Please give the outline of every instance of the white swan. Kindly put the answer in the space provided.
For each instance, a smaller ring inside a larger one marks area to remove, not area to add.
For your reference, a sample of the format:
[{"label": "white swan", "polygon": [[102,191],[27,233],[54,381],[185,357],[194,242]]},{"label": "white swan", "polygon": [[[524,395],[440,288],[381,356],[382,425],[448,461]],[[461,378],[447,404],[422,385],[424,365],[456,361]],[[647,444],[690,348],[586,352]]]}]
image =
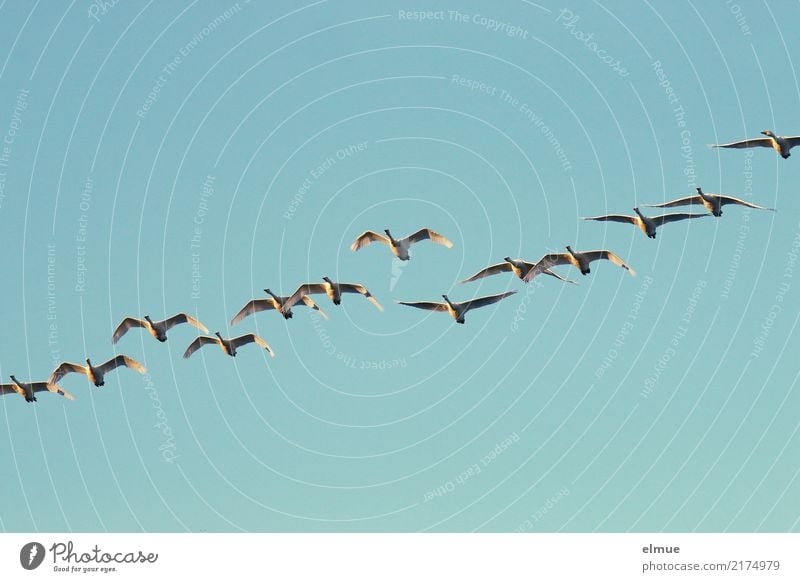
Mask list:
[{"label": "white swan", "polygon": [[120,366],[128,367],[142,374],[146,372],[146,368],[133,359],[123,355],[118,355],[102,364],[97,366],[93,366],[87,357],[86,366],[68,362],[61,363],[53,372],[48,382],[55,384],[64,377],[67,373],[77,373],[86,375],[90,381],[97,387],[104,386],[104,378],[106,374]]},{"label": "white swan", "polygon": [[327,277],[323,277],[323,283],[304,284],[299,286],[296,292],[287,300],[286,305],[290,308],[305,295],[326,293],[335,305],[340,305],[341,301],[342,293],[357,293],[362,295],[372,303],[378,310],[383,311],[383,307],[378,302],[362,284],[336,283]]},{"label": "white swan", "polygon": [[688,219],[699,218],[709,216],[706,214],[674,213],[651,217],[644,216],[638,208],[634,208],[636,216],[624,215],[608,215],[592,217],[585,217],[584,220],[599,221],[606,221],[630,223],[636,226],[645,234],[650,238],[656,239],[656,228],[668,223]]},{"label": "white swan", "polygon": [[296,305],[300,305],[300,301],[305,305],[319,312],[323,318],[328,319],[328,316],[317,305],[311,298],[304,295],[290,304],[289,301],[294,296],[279,296],[275,294],[269,289],[264,289],[265,293],[269,294],[272,297],[261,299],[254,299],[249,302],[235,315],[231,321],[231,325],[235,325],[249,315],[262,311],[272,309],[280,313],[286,319],[292,318],[293,314],[291,308]]},{"label": "white swan", "polygon": [[709,147],[730,148],[768,147],[773,149],[785,159],[790,157],[790,149],[800,143],[800,136],[777,136],[770,130],[765,130],[760,133],[768,137],[748,139],[740,141],[723,144],[709,144]]},{"label": "white swan", "polygon": [[774,211],[776,209],[759,206],[737,198],[723,195],[703,192],[700,187],[696,187],[697,195],[685,197],[660,204],[648,205],[643,206],[658,208],[663,208],[687,205],[698,205],[702,204],[708,211],[716,217],[722,216],[722,206],[730,204],[735,204],[744,206],[750,208]]},{"label": "white swan", "polygon": [[273,358],[275,353],[265,340],[254,334],[247,334],[231,339],[223,339],[219,332],[214,332],[217,337],[205,336],[200,336],[191,343],[186,350],[183,357],[188,358],[196,351],[205,345],[210,344],[217,344],[228,356],[235,357],[237,352],[238,347],[251,343],[255,343],[268,351]]},{"label": "white swan", "polygon": [[143,320],[138,319],[131,317],[124,318],[113,333],[112,343],[116,343],[128,330],[135,327],[140,328],[145,328],[152,335],[161,342],[165,342],[167,338],[166,332],[173,327],[179,324],[187,323],[207,333],[208,329],[200,322],[187,314],[182,312],[162,321],[152,321],[148,315],[145,315]]},{"label": "white swan", "polygon": [[397,239],[393,237],[388,229],[384,230],[386,236],[381,235],[372,231],[366,231],[357,238],[351,246],[351,251],[357,251],[373,242],[379,242],[390,246],[392,253],[401,260],[409,260],[410,258],[408,251],[410,246],[415,243],[428,239],[435,243],[443,245],[452,249],[453,243],[439,233],[427,228],[423,228],[405,238]]},{"label": "white swan", "polygon": [[421,301],[417,302],[413,302],[397,301],[397,303],[422,309],[449,313],[457,323],[461,324],[465,323],[464,317],[469,310],[489,305],[497,302],[517,292],[515,291],[511,291],[501,294],[482,297],[467,301],[454,303],[450,301],[447,295],[442,295],[446,303]]},{"label": "white swan", "polygon": [[14,375],[10,375],[14,384],[0,384],[0,395],[16,393],[25,398],[26,402],[31,402],[38,401],[34,393],[45,391],[59,394],[70,400],[76,400],[73,395],[56,384],[48,382],[41,382],[27,383],[18,381]]},{"label": "white swan", "polygon": [[568,279],[547,268],[541,268],[532,273],[530,279],[524,279],[529,272],[536,267],[536,264],[527,262],[521,259],[512,259],[506,256],[503,263],[499,263],[488,267],[461,281],[462,284],[480,279],[489,276],[504,272],[512,272],[520,279],[527,282],[531,280],[536,276],[540,274],[546,274],[568,283],[576,284],[576,282]]},{"label": "white swan", "polygon": [[[582,275],[586,275],[590,273],[590,263],[597,260],[608,260],[617,265],[625,269],[634,277],[636,272],[629,266],[617,255],[610,250],[574,251],[570,246],[566,246],[568,253],[554,253],[543,256],[535,266],[540,269],[547,268],[558,265],[571,265],[579,269]],[[532,277],[535,271],[531,270],[526,277]]]}]

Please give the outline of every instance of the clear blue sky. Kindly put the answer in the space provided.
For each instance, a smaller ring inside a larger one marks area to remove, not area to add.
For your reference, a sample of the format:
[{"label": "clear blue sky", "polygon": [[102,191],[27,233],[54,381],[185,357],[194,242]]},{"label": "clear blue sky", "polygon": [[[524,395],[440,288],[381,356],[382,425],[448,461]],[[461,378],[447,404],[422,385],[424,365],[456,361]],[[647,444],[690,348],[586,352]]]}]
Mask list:
[{"label": "clear blue sky", "polygon": [[[123,352],[148,366],[148,376],[121,369],[98,390],[74,374],[61,383],[78,397],[73,403],[44,393],[33,406],[14,396],[2,398],[0,529],[6,531],[787,531],[800,529],[798,271],[800,152],[785,161],[769,150],[711,150],[705,145],[756,136],[764,129],[799,135],[795,30],[800,8],[789,3],[589,2],[547,6],[525,1],[308,2],[74,3],[67,7],[9,0],[0,4],[0,232],[5,276],[0,374],[40,381],[61,361],[103,360]],[[691,194],[695,185],[777,208],[776,213],[727,207],[723,216],[667,225],[654,242],[627,225],[582,222],[580,218]],[[562,268],[579,286],[498,276],[463,286],[456,282],[507,255],[533,260],[569,244],[578,249],[610,248],[639,272],[635,279],[610,263],[594,264],[590,276]],[[165,345],[135,330],[112,347],[111,332],[124,315],[167,316],[185,309],[222,334],[257,332],[276,349],[275,359],[249,345],[234,360],[208,347],[186,362],[181,355],[197,331],[186,326],[172,330]],[[340,308],[319,297],[329,322],[298,308],[292,321],[264,312],[230,329],[226,322],[265,287],[284,293],[323,276],[365,284],[386,308],[383,314],[358,296],[347,296]],[[426,225],[452,239],[453,249],[426,243],[414,247],[412,261],[398,266],[384,246],[350,252],[352,239],[367,228],[404,235]],[[397,306],[394,300],[464,299],[514,289],[518,295],[470,314],[462,327],[444,315]]]}]

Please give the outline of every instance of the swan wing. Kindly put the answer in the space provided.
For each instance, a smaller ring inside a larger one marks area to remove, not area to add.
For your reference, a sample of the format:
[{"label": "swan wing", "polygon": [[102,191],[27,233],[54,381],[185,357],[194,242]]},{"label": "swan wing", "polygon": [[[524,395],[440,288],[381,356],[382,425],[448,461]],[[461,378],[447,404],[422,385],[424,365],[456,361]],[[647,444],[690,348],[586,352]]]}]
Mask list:
[{"label": "swan wing", "polygon": [[512,271],[512,265],[507,262],[502,262],[488,267],[481,270],[469,277],[461,281],[460,283],[465,283],[470,282],[489,276],[504,272]]},{"label": "swan wing", "polygon": [[65,389],[60,386],[56,385],[55,385],[57,389],[54,391],[58,394],[70,400],[74,401],[75,399],[74,395]]},{"label": "swan wing", "polygon": [[48,382],[55,384],[61,380],[66,374],[71,373],[87,374],[88,370],[86,367],[78,364],[67,362],[62,362],[52,373]]},{"label": "swan wing", "polygon": [[285,311],[292,308],[297,302],[302,300],[303,296],[311,294],[327,294],[327,289],[324,283],[308,283],[300,285],[293,295],[290,296],[285,302],[283,307]]},{"label": "swan wing", "polygon": [[280,306],[278,306],[273,298],[266,298],[262,299],[254,299],[247,303],[234,317],[231,321],[231,325],[234,325],[238,323],[246,317],[252,314],[262,311],[271,309],[280,310]]},{"label": "swan wing", "polygon": [[788,144],[789,148],[791,148],[795,146],[800,145],[800,136],[787,136],[783,138]]},{"label": "swan wing", "polygon": [[196,351],[205,345],[210,344],[215,344],[220,345],[219,339],[214,337],[208,336],[199,336],[188,346],[183,356],[184,358],[188,358]]},{"label": "swan wing", "polygon": [[617,255],[611,251],[607,250],[595,250],[582,253],[590,263],[596,260],[608,260],[617,265],[629,271],[632,276],[635,276],[636,272]]},{"label": "swan wing", "polygon": [[695,196],[690,196],[676,199],[671,201],[659,204],[647,204],[641,205],[645,207],[661,208],[681,206],[688,205],[703,204],[703,199],[698,195],[693,195]]},{"label": "swan wing", "polygon": [[500,294],[482,297],[460,303],[467,310],[483,307],[497,302],[518,292],[514,290]]},{"label": "swan wing", "polygon": [[140,328],[149,328],[149,324],[145,321],[131,317],[125,317],[113,333],[112,339],[112,343],[116,343],[128,330],[135,327]]},{"label": "swan wing", "polygon": [[436,311],[441,311],[445,312],[448,311],[448,305],[445,303],[432,302],[424,301],[408,302],[404,301],[395,301],[399,304],[427,310]]},{"label": "swan wing", "polygon": [[559,274],[547,268],[540,270],[537,274],[541,273],[557,278],[563,282],[572,284],[577,285],[577,282],[562,276]]},{"label": "swan wing", "polygon": [[5,395],[15,393],[20,395],[24,397],[25,395],[24,390],[17,385],[18,384],[0,384],[0,395]]},{"label": "swan wing", "polygon": [[383,311],[383,308],[380,304],[368,290],[365,286],[358,284],[342,283],[338,285],[341,293],[357,293],[362,295],[372,303],[378,310]]},{"label": "swan wing", "polygon": [[324,319],[328,320],[329,318],[325,312],[309,297],[304,295],[302,299],[303,304],[319,312],[319,313]]},{"label": "swan wing", "polygon": [[547,274],[566,282],[575,283],[559,275],[543,264],[528,265],[528,270],[522,278],[524,282],[529,282],[541,274]]},{"label": "swan wing", "polygon": [[735,204],[744,206],[749,208],[760,209],[766,210],[775,211],[775,209],[761,206],[739,199],[733,197],[727,196],[718,195],[721,205]]},{"label": "swan wing", "polygon": [[523,282],[529,282],[539,274],[547,270],[552,266],[565,265],[573,265],[571,255],[564,253],[551,253],[553,254],[544,255],[526,274],[523,278]]},{"label": "swan wing", "polygon": [[179,324],[187,323],[208,334],[208,328],[198,320],[184,312],[181,312],[163,321],[166,331]]},{"label": "swan wing", "polygon": [[234,338],[229,341],[237,348],[251,343],[255,343],[269,352],[272,357],[274,357],[274,352],[267,342],[257,335],[256,334],[250,333]]},{"label": "swan wing", "polygon": [[146,368],[133,359],[124,355],[118,355],[97,367],[98,369],[104,375],[120,366],[124,366],[132,369],[140,373],[146,373]]},{"label": "swan wing", "polygon": [[423,228],[405,238],[410,244],[413,244],[428,239],[435,243],[443,245],[448,248],[452,248],[453,244],[452,242],[442,235],[428,228]]},{"label": "swan wing", "polygon": [[33,393],[47,391],[61,395],[70,400],[75,400],[75,397],[69,392],[57,384],[52,382],[37,382],[29,384],[29,385]]},{"label": "swan wing", "polygon": [[55,383],[47,382],[36,382],[29,385],[34,393],[46,391],[61,395],[70,400],[75,400],[75,397],[71,393]]},{"label": "swan wing", "polygon": [[756,138],[722,144],[709,144],[709,147],[733,148],[742,149],[740,148],[763,147],[773,148],[773,143],[772,138],[767,137],[763,138]]},{"label": "swan wing", "polygon": [[356,251],[374,242],[379,242],[385,244],[389,244],[389,240],[388,238],[373,231],[368,230],[357,237],[351,246],[351,251]]},{"label": "swan wing", "polygon": [[552,253],[543,256],[535,265],[534,268],[547,268],[560,265],[572,265],[572,257],[567,253]]},{"label": "swan wing", "polygon": [[584,217],[583,220],[600,221],[605,221],[627,223],[638,225],[638,217],[634,216],[612,214],[614,215],[607,215],[591,217]]},{"label": "swan wing", "polygon": [[672,213],[659,216],[653,217],[650,218],[655,222],[658,227],[668,223],[689,219],[706,217],[711,216],[707,213],[700,214],[698,213]]}]

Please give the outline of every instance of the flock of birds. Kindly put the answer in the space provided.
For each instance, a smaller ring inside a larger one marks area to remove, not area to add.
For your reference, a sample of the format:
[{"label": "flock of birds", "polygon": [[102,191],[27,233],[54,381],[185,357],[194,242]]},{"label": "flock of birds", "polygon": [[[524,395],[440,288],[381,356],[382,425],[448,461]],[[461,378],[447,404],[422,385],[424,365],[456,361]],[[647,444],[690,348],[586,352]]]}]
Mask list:
[{"label": "flock of birds", "polygon": [[[534,263],[507,257],[502,262],[487,267],[460,282],[466,283],[500,273],[511,272],[526,284],[542,273],[566,283],[576,283],[552,270],[555,266],[572,265],[583,275],[590,274],[590,263],[606,259],[635,275],[635,271],[611,250],[576,251],[566,245],[567,253],[548,253]],[[293,316],[292,307],[305,306],[317,311],[325,318],[329,318],[309,296],[326,294],[334,305],[340,305],[343,293],[361,294],[382,312],[382,307],[363,284],[336,283],[324,276],[321,282],[301,284],[291,296],[280,296],[267,289],[263,290],[269,297],[252,299],[232,318],[231,325],[236,325],[250,315],[267,310],[274,310],[288,320]],[[657,228],[672,222],[709,216],[720,217],[724,206],[733,204],[761,210],[774,210],[729,196],[705,192],[698,186],[696,194],[659,204],[646,205],[653,208],[666,208],[696,205],[705,207],[708,213],[673,213],[656,216],[646,216],[637,208],[633,208],[634,215],[615,214],[587,217],[583,220],[628,223],[637,227],[650,238],[655,239]],[[47,391],[74,400],[74,396],[58,384],[69,373],[83,374],[96,387],[104,386],[105,376],[119,367],[126,367],[143,374],[147,371],[139,362],[125,355],[119,355],[95,367],[87,357],[85,365],[69,362],[62,362],[46,381],[24,382],[11,375],[12,384],[0,384],[0,395],[19,394],[28,402],[37,401],[35,393]],[[410,260],[409,249],[413,244],[428,240],[452,249],[453,243],[442,235],[428,228],[423,228],[404,238],[395,239],[387,228],[385,236],[369,230],[357,237],[351,246],[351,251],[357,251],[373,243],[380,243],[388,246],[394,256],[403,261]],[[167,341],[167,332],[177,325],[188,324],[207,334],[209,329],[197,319],[184,312],[160,321],[154,321],[146,314],[143,319],[125,317],[113,332],[112,343],[116,344],[132,328],[143,328],[161,343]],[[462,302],[452,302],[446,294],[441,295],[445,302],[429,301],[396,301],[400,304],[430,311],[446,312],[458,323],[463,324],[468,311],[496,303],[517,292],[509,291],[501,294],[480,297]],[[184,358],[189,358],[203,346],[215,344],[227,355],[235,357],[240,346],[254,343],[264,349],[274,358],[275,352],[264,339],[253,333],[226,339],[218,331],[213,335],[200,335],[190,343],[184,353]],[[790,157],[790,149],[800,143],[800,136],[778,136],[768,130],[761,133],[767,137],[750,139],[724,144],[713,144],[709,147],[734,148],[770,147],[785,159]]]}]

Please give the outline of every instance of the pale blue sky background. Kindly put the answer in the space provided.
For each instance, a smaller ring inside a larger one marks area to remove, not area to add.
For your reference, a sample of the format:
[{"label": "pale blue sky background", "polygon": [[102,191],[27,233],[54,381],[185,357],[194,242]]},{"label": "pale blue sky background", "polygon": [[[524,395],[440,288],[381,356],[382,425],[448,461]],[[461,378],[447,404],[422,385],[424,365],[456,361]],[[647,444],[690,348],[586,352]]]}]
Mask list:
[{"label": "pale blue sky background", "polygon": [[[794,3],[584,2],[567,5],[509,1],[189,3],[47,4],[0,2],[0,139],[9,138],[0,202],[5,282],[0,374],[40,380],[60,361],[105,360],[118,350],[146,364],[148,377],[123,369],[98,390],[78,376],[63,379],[75,403],[44,394],[34,406],[17,397],[2,398],[0,529],[7,531],[788,531],[800,528],[798,283],[792,243],[800,238],[799,153],[784,161],[770,151],[709,150],[705,144],[751,137],[768,128],[789,136],[800,133],[794,28],[800,8]],[[668,225],[653,242],[631,226],[581,222],[579,218],[690,194],[695,184],[779,209],[777,214],[726,207],[724,216]],[[639,272],[635,279],[609,263],[595,265],[574,287],[549,279],[528,286],[506,275],[463,286],[456,282],[507,255],[534,260],[569,243],[578,249],[612,248]],[[208,347],[188,362],[180,357],[197,330],[176,327],[164,345],[135,330],[113,347],[110,334],[124,315],[168,316],[183,309],[196,314],[213,331],[261,334],[278,353],[273,360],[249,345],[234,360]],[[226,322],[265,286],[284,293],[322,276],[365,284],[387,309],[381,314],[360,297],[347,296],[339,309],[321,297],[329,322],[298,308],[292,321],[264,312],[229,330]],[[385,247],[348,250],[353,238],[367,228],[404,234],[429,225],[455,242],[452,250],[428,243],[413,247],[413,260],[397,268]],[[520,292],[496,306],[470,313],[463,327],[444,316],[395,305],[394,300],[436,299],[445,291],[457,300],[513,289]],[[399,11],[442,11],[440,20],[401,19]],[[485,84],[482,92],[454,82],[455,76]]]}]

